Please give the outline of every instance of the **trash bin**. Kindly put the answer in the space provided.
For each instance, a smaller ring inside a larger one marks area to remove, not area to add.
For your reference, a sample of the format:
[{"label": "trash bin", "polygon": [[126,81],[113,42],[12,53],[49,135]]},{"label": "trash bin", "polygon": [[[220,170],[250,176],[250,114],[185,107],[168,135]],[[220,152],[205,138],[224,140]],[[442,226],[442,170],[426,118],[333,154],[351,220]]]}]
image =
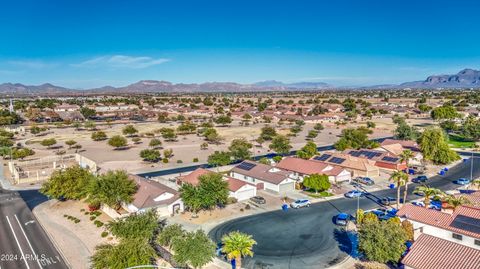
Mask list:
[{"label": "trash bin", "polygon": [[446,166],[443,170],[446,172],[449,170]]},{"label": "trash bin", "polygon": [[439,175],[443,175],[441,176],[445,175],[445,171],[443,170],[442,169],[439,173]]},{"label": "trash bin", "polygon": [[395,184],[391,183],[389,186],[390,189],[394,189],[395,188]]},{"label": "trash bin", "polygon": [[283,204],[282,206],[282,210],[285,212],[289,211],[288,210],[288,205],[287,204]]}]

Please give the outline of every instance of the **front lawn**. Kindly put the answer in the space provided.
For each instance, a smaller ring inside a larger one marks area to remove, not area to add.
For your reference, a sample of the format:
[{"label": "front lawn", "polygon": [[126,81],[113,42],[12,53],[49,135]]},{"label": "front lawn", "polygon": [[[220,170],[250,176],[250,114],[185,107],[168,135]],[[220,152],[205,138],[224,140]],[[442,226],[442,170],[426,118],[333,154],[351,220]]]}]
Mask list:
[{"label": "front lawn", "polygon": [[316,193],[315,190],[311,189],[306,189],[308,190],[304,190],[305,194],[313,198],[322,198],[326,197],[333,196],[333,194],[326,191],[324,191]]},{"label": "front lawn", "polygon": [[467,139],[459,135],[453,134],[449,134],[448,137],[448,143],[451,147],[456,148],[474,148],[475,146],[475,142]]}]

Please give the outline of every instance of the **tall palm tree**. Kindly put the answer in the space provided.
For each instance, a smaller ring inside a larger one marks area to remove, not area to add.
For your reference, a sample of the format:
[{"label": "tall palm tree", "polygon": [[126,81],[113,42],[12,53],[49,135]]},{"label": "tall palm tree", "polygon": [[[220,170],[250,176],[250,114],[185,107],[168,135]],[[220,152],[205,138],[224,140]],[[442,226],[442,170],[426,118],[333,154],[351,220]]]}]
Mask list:
[{"label": "tall palm tree", "polygon": [[[411,150],[407,149],[400,154],[400,160],[401,162],[405,162],[407,167],[407,172],[408,174],[409,164],[409,160],[414,157],[414,153]],[[404,198],[403,200],[405,204],[406,203],[408,188],[409,178],[407,174],[407,180],[405,181]]]},{"label": "tall palm tree", "polygon": [[414,192],[419,194],[423,194],[424,196],[424,204],[427,209],[430,204],[430,198],[436,195],[440,195],[444,193],[440,190],[435,188],[432,188],[426,185],[422,185],[415,188]]},{"label": "tall palm tree", "polygon": [[470,200],[469,200],[464,196],[462,195],[460,196],[449,195],[445,197],[445,201],[451,206],[455,209],[459,206],[465,205],[467,204],[471,204]]},{"label": "tall palm tree", "polygon": [[397,200],[396,205],[397,203],[397,209],[399,209],[400,196],[400,192],[401,186],[404,186],[408,180],[408,175],[402,171],[397,171],[394,171],[389,180],[395,182],[397,186]]},{"label": "tall palm tree", "polygon": [[252,236],[238,231],[234,231],[222,237],[223,248],[223,252],[226,253],[229,259],[235,259],[237,263],[236,264],[236,268],[241,268],[241,258],[247,256],[253,257],[253,253],[252,249],[256,242],[252,237]]}]

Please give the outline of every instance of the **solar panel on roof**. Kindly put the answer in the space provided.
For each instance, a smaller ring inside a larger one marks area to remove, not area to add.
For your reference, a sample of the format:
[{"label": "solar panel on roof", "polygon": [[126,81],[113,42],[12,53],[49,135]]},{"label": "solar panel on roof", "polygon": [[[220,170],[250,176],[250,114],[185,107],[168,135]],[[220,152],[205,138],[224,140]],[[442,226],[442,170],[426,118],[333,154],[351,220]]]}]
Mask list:
[{"label": "solar panel on roof", "polygon": [[382,158],[382,160],[390,162],[396,162],[400,159],[398,158],[397,158],[385,156],[385,157]]},{"label": "solar panel on roof", "polygon": [[450,225],[456,228],[475,233],[480,234],[480,223],[479,219],[463,215],[457,215],[454,220]]},{"label": "solar panel on roof", "polygon": [[255,167],[256,165],[256,164],[244,162],[240,164],[237,167],[237,168],[248,171]]},{"label": "solar panel on roof", "polygon": [[329,162],[336,163],[336,164],[340,164],[344,162],[345,160],[346,159],[335,157],[334,157],[330,159]]},{"label": "solar panel on roof", "polygon": [[324,155],[314,157],[314,159],[320,161],[324,161],[331,157],[331,155],[329,154],[322,154]]},{"label": "solar panel on roof", "polygon": [[361,155],[361,152],[356,151],[352,151],[349,153],[351,156],[358,157]]}]

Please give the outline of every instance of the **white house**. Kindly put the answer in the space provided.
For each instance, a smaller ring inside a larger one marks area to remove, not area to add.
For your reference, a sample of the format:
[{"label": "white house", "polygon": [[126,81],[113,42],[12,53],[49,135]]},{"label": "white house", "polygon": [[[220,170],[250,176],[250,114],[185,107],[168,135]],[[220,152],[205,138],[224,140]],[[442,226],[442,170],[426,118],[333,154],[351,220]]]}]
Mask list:
[{"label": "white house", "polygon": [[181,212],[184,210],[184,205],[178,192],[158,182],[145,179],[139,176],[133,175],[128,176],[137,183],[138,189],[134,197],[133,202],[125,206],[125,209],[130,213],[141,212],[146,210],[153,209],[157,211],[160,217],[167,216]]},{"label": "white house", "polygon": [[244,181],[229,177],[227,179],[229,187],[229,196],[237,199],[237,201],[241,201],[246,200],[257,195],[257,187]]},{"label": "white house", "polygon": [[278,193],[284,194],[290,191],[295,190],[295,180],[292,172],[285,171],[272,166],[254,162],[252,161],[244,161],[233,168],[230,173],[231,177],[250,183],[254,185],[259,189],[269,190]]},{"label": "white house", "polygon": [[480,268],[480,208],[473,206],[459,206],[451,214],[408,204],[401,208],[397,214],[402,220],[406,219],[412,223],[414,228],[414,236],[415,242],[406,256],[403,258],[402,263],[408,268],[420,268],[424,269],[445,268],[453,269]]}]

